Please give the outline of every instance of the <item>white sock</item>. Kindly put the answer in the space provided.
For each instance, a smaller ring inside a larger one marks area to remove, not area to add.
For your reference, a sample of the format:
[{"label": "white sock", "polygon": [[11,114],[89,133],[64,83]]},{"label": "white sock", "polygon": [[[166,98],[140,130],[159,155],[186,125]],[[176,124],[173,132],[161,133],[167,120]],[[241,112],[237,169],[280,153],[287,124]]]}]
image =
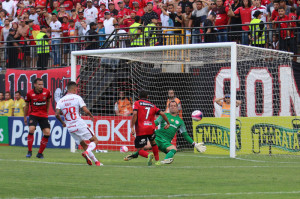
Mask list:
[{"label": "white sock", "polygon": [[88,153],[95,149],[96,145],[94,142],[91,142],[88,146],[87,150],[86,150]]},{"label": "white sock", "polygon": [[91,159],[95,162],[97,162],[98,161],[96,157],[95,156],[91,150],[88,154]]}]

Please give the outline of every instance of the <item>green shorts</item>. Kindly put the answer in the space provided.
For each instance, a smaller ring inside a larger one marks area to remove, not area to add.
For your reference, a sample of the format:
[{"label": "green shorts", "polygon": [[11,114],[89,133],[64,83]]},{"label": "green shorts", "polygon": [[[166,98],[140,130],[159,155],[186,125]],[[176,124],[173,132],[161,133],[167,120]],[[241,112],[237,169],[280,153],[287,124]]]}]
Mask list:
[{"label": "green shorts", "polygon": [[167,150],[168,147],[172,146],[172,144],[170,142],[158,137],[157,138],[156,136],[155,141],[160,151],[165,152],[163,153],[168,153]]}]

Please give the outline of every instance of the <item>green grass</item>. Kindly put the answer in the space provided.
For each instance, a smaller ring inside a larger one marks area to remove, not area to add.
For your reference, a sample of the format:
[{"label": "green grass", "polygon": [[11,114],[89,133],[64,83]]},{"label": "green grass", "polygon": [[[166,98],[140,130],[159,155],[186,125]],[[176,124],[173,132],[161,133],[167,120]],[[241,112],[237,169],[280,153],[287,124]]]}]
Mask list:
[{"label": "green grass", "polygon": [[[118,152],[100,153],[94,153],[105,166],[101,167],[87,166],[80,153],[71,153],[67,150],[61,149],[47,149],[44,153],[46,159],[40,160],[34,157],[38,149],[34,149],[32,159],[25,159],[26,148],[1,146],[0,151],[0,198],[37,198],[41,197],[50,198],[58,197],[63,198],[163,198],[171,197],[182,198],[204,198],[233,199],[237,198],[248,199],[256,198],[271,199],[278,198],[283,199],[300,198],[300,163],[299,158],[295,157],[290,158],[261,156],[253,162],[251,156],[243,157],[246,159],[231,159],[226,156],[199,155],[188,152],[178,152],[175,156],[175,160],[171,165],[147,166],[147,159],[141,157],[127,162],[123,161],[124,154]],[[165,154],[160,154],[161,160]]]}]

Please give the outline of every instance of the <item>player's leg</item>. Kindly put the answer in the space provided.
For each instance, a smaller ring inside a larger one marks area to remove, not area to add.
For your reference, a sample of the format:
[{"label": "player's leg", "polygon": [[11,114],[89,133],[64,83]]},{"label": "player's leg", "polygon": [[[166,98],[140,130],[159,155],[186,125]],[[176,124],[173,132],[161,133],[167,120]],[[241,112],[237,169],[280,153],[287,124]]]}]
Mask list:
[{"label": "player's leg", "polygon": [[152,150],[156,161],[159,161],[159,150],[157,145],[155,141],[155,133],[154,133],[148,137],[149,140],[152,147]]},{"label": "player's leg", "polygon": [[[137,150],[137,151],[131,154],[132,155],[127,155],[124,159],[124,161],[128,161],[135,158],[138,158],[139,154],[139,150]],[[149,141],[147,141],[147,145],[141,150],[151,150],[152,148],[152,147]]]},{"label": "player's leg", "polygon": [[162,162],[161,160],[161,163],[166,164],[170,164],[172,163],[174,159],[173,158],[177,151],[177,148],[173,145],[169,144],[169,147],[168,144],[167,144],[163,147],[166,148],[167,153],[166,156]]},{"label": "player's leg", "polygon": [[26,157],[29,158],[32,156],[32,148],[34,140],[34,133],[36,129],[37,123],[37,121],[35,117],[33,116],[29,116],[29,131],[27,139],[28,149],[28,151]]},{"label": "player's leg", "polygon": [[43,137],[40,143],[40,147],[38,153],[36,157],[42,159],[44,158],[43,153],[47,145],[50,135],[50,124],[48,118],[38,118],[38,122],[41,128],[43,133]]},{"label": "player's leg", "polygon": [[93,163],[92,162],[91,158],[89,156],[87,151],[86,151],[88,147],[88,146],[84,140],[82,140],[81,139],[80,144],[83,148],[84,152],[82,154],[83,158],[85,158],[88,165],[92,166]]}]

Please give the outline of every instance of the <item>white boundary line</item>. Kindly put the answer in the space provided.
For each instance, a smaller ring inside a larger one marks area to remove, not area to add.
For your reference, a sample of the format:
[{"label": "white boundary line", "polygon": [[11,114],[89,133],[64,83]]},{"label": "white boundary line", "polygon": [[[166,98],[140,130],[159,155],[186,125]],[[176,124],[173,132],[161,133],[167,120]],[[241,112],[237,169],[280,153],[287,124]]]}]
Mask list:
[{"label": "white boundary line", "polygon": [[[280,192],[247,192],[227,193],[212,193],[192,194],[184,194],[164,195],[135,195],[107,196],[85,196],[65,197],[35,197],[29,199],[32,199],[78,199],[93,198],[97,199],[106,198],[167,198],[186,197],[191,197],[210,196],[218,196],[222,195],[222,196],[226,195],[230,196],[230,195],[234,196],[235,195],[275,195],[294,194],[300,194],[300,191],[289,191],[285,192],[284,191]],[[7,199],[20,199],[22,198],[18,198],[14,197],[15,198],[4,198]]]},{"label": "white boundary line", "polygon": [[[110,167],[129,168],[149,168],[149,169],[153,168],[153,169],[157,168],[170,169],[195,169],[204,168],[208,169],[221,168],[299,168],[300,166],[299,164],[298,166],[292,165],[294,166],[288,165],[284,166],[280,165],[275,165],[277,164],[267,166],[263,165],[243,166],[237,166],[233,165],[225,166],[169,166],[165,165],[149,167],[150,166],[140,166],[112,165],[106,165],[104,164],[105,167]],[[82,164],[78,163],[74,163],[54,162],[37,161],[31,160],[16,160],[4,159],[0,159],[0,161],[7,162],[18,162],[31,163],[46,164],[59,165],[78,166],[88,166],[87,164],[83,163]]]}]

